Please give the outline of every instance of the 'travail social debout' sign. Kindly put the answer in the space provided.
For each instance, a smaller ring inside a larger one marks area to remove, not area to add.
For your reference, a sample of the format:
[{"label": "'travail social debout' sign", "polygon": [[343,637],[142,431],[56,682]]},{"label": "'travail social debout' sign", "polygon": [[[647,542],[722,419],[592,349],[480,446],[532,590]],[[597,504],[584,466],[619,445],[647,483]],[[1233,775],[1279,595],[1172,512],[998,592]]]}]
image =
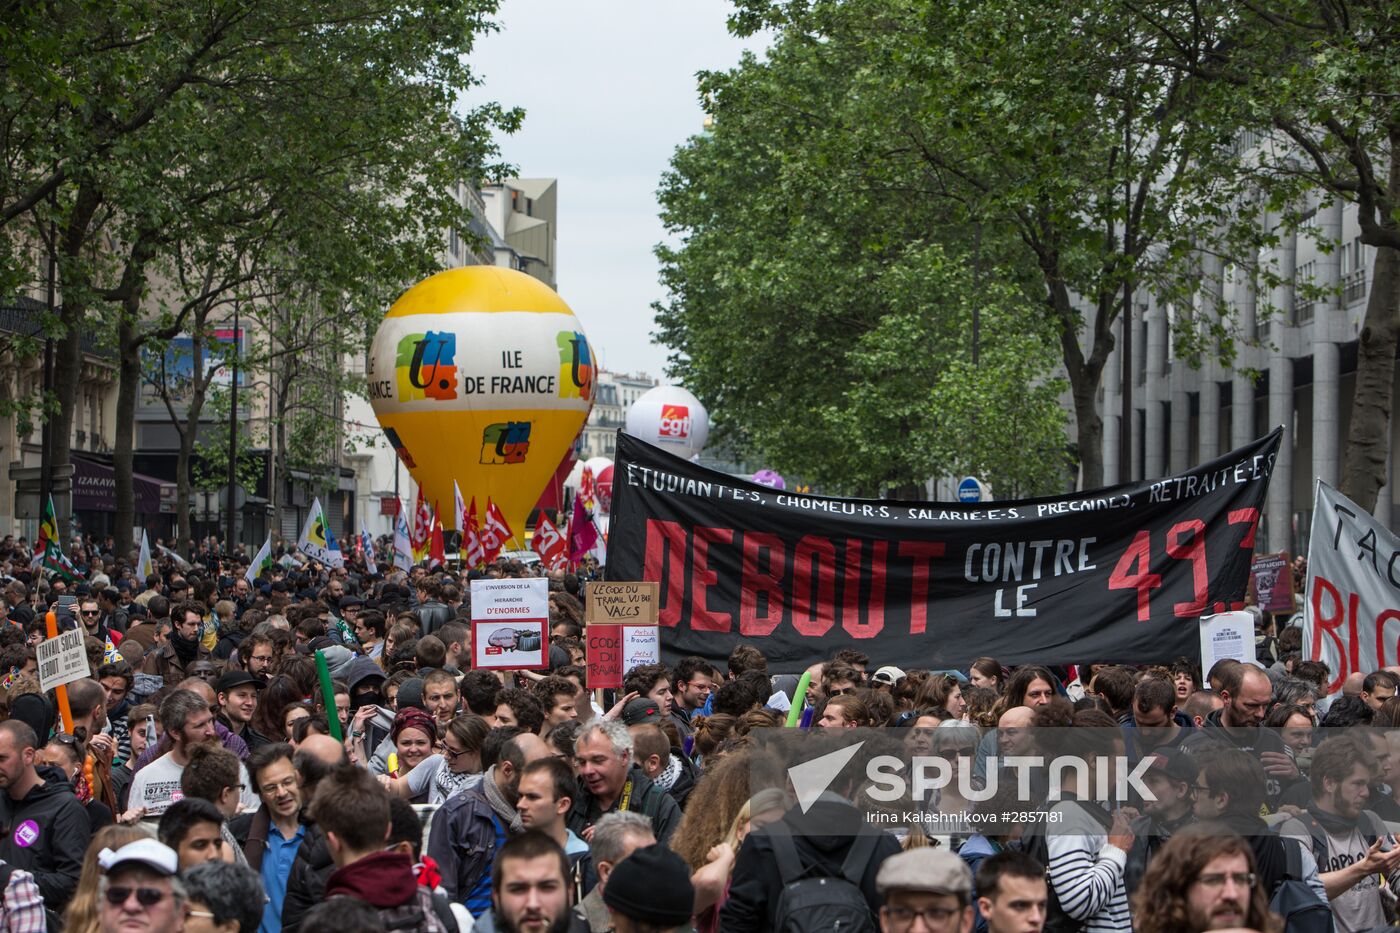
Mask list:
[{"label": "'travail social debout' sign", "polygon": [[778,491],[699,467],[619,432],[607,572],[611,579],[656,581],[660,586],[659,624],[666,659],[693,654],[721,663],[740,641],[758,644],[776,670],[792,670],[830,656],[835,648],[852,644],[871,656],[873,665],[962,666],[985,654],[1007,663],[1144,662],[1198,654],[1198,617],[1243,607],[1258,524],[1281,435],[1279,431],[1179,476],[1054,498],[965,504],[827,498]]}]

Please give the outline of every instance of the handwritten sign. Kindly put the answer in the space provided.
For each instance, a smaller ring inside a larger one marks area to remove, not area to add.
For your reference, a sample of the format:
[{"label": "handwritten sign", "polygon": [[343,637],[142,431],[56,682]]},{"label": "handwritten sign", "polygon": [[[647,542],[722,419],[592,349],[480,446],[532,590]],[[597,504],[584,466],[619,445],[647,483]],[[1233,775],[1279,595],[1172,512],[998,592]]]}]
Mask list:
[{"label": "handwritten sign", "polygon": [[588,624],[584,632],[588,686],[593,689],[613,689],[621,687],[624,673],[621,650],[621,625]]},{"label": "handwritten sign", "polygon": [[659,584],[655,582],[593,582],[586,585],[585,623],[638,624],[654,625],[658,624]]},{"label": "handwritten sign", "polygon": [[595,623],[587,625],[585,633],[588,685],[592,688],[618,688],[622,686],[625,673],[640,665],[660,663],[660,638],[658,625],[616,625]]},{"label": "handwritten sign", "polygon": [[41,689],[45,691],[91,676],[84,641],[84,634],[80,629],[61,632],[57,637],[41,641],[36,648],[36,657],[38,665]]},{"label": "handwritten sign", "polygon": [[512,670],[548,668],[548,581],[543,578],[523,579],[475,580],[471,584],[473,666],[479,669]]}]

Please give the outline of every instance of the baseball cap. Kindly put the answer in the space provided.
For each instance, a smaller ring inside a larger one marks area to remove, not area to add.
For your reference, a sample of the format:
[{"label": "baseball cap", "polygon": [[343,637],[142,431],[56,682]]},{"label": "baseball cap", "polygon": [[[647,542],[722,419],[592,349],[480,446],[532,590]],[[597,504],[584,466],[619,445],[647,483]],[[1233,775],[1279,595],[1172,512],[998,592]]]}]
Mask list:
[{"label": "baseball cap", "polygon": [[253,685],[258,689],[262,689],[264,684],[261,680],[244,670],[239,669],[229,671],[223,674],[215,681],[214,688],[217,693],[227,692],[240,686]]},{"label": "baseball cap", "polygon": [[894,890],[923,892],[959,896],[970,899],[972,887],[971,872],[961,857],[945,850],[934,848],[919,848],[906,851],[887,858],[882,864],[877,875],[876,884],[881,897]]},{"label": "baseball cap", "polygon": [[143,839],[128,844],[116,850],[105,848],[98,854],[98,862],[101,868],[109,874],[120,866],[127,864],[141,864],[165,876],[172,876],[178,873],[179,861],[175,851],[153,839]]},{"label": "baseball cap", "polygon": [[898,681],[906,676],[903,670],[894,666],[883,666],[875,671],[871,678],[872,683],[880,683],[894,686]]},{"label": "baseball cap", "polygon": [[1157,771],[1163,774],[1171,780],[1193,785],[1200,772],[1200,768],[1189,754],[1173,747],[1164,747],[1153,751],[1148,757],[1152,760],[1148,767],[1148,772]]},{"label": "baseball cap", "polygon": [[638,697],[628,702],[624,707],[622,713],[622,719],[624,724],[629,726],[633,725],[662,722],[663,717],[659,706],[654,700],[644,697]]}]

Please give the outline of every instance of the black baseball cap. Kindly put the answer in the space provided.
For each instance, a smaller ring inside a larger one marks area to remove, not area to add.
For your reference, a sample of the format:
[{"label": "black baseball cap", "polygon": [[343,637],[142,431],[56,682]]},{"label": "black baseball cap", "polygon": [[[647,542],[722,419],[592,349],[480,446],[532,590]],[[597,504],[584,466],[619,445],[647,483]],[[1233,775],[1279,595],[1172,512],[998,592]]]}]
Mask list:
[{"label": "black baseball cap", "polygon": [[238,687],[250,684],[261,690],[265,685],[261,680],[242,669],[228,671],[220,676],[214,684],[214,688],[217,693],[227,692]]}]

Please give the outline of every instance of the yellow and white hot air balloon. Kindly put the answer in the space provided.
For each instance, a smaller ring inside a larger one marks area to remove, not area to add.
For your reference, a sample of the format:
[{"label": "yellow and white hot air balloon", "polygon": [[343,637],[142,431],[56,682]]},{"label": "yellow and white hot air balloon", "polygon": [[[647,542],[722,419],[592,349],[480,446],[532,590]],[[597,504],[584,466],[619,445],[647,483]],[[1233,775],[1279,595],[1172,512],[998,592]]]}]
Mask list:
[{"label": "yellow and white hot air balloon", "polygon": [[577,318],[558,294],[537,279],[513,270],[487,266],[468,266],[438,273],[409,289],[389,310],[372,343],[368,374],[370,402],[388,439],[432,503],[437,502],[445,527],[458,528],[460,516],[452,515],[454,479],[467,499],[475,497],[481,515],[488,497],[495,502],[522,543],[528,515],[583,425],[593,402],[596,372],[591,349]]}]

